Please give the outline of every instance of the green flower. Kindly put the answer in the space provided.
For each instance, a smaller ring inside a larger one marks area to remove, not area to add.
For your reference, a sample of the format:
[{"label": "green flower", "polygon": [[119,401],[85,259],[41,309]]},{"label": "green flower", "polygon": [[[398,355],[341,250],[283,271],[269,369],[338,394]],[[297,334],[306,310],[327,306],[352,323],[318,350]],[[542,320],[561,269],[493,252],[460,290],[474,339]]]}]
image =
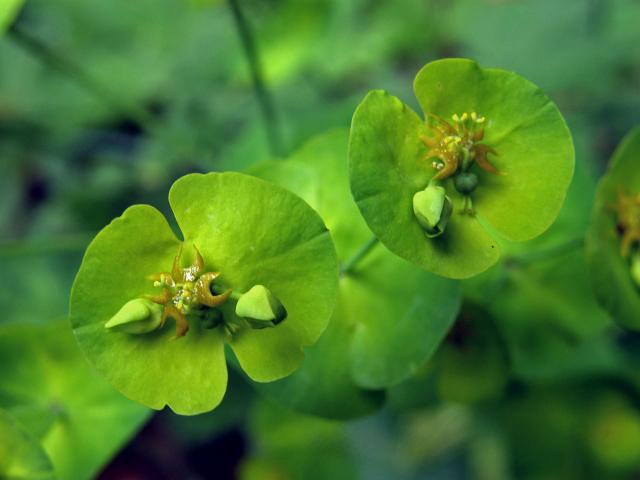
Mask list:
[{"label": "green flower", "polygon": [[[446,59],[427,64],[415,77],[414,90],[425,115],[424,120],[398,99],[382,91],[371,91],[360,104],[353,117],[349,149],[351,190],[361,212],[371,230],[392,252],[431,272],[451,278],[465,278],[478,274],[493,265],[500,257],[499,238],[515,241],[530,240],[545,231],[557,217],[573,174],[574,152],[571,136],[558,109],[540,89],[520,76],[503,70],[482,68],[472,61],[463,59]],[[424,235],[424,223],[412,207],[412,198],[430,185],[443,187],[452,204],[453,212],[443,233]]]},{"label": "green flower", "polygon": [[149,278],[154,281],[154,286],[162,288],[162,293],[155,295],[148,295],[149,299],[163,307],[158,327],[162,327],[168,317],[172,317],[176,323],[176,338],[184,336],[190,328],[186,316],[191,313],[200,313],[204,316],[208,307],[213,308],[218,307],[225,303],[231,294],[230,288],[220,294],[213,294],[213,283],[219,276],[220,272],[203,272],[204,266],[204,261],[198,249],[194,247],[194,263],[186,268],[181,268],[182,244],[176,256],[170,273],[160,273],[152,274]]},{"label": "green flower", "polygon": [[[81,348],[100,373],[126,396],[157,410],[168,404],[177,413],[194,414],[211,410],[220,402],[226,389],[227,377],[224,346],[229,345],[243,370],[256,382],[269,382],[289,375],[302,364],[304,347],[315,343],[326,326],[334,306],[337,286],[337,263],[331,238],[320,217],[300,198],[281,188],[250,176],[234,173],[189,174],[175,182],[168,197],[185,242],[178,240],[162,214],[152,207],[141,205],[133,206],[99,233],[87,250],[71,294],[70,314],[75,333]],[[166,324],[142,336],[105,330],[104,325],[129,301],[146,297],[162,305],[164,318],[173,317],[177,326],[176,336]],[[264,285],[287,310],[287,319],[271,328],[254,329],[247,320],[236,314],[236,300],[257,285]]]},{"label": "green flower", "polygon": [[586,248],[593,288],[599,301],[617,323],[629,328],[640,329],[640,267],[637,262],[640,251],[640,172],[637,167],[640,156],[640,128],[635,128],[624,139],[613,154],[608,170],[599,183],[594,204],[591,224],[587,235]]}]

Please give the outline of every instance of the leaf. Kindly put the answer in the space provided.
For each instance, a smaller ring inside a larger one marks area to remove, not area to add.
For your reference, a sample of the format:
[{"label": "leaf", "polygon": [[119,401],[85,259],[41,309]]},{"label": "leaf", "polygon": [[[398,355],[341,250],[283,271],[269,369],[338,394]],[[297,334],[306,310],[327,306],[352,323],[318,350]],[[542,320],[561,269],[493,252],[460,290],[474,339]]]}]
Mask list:
[{"label": "leaf", "polygon": [[[266,285],[284,305],[289,315],[278,327],[261,330],[241,329],[229,343],[247,374],[256,381],[271,381],[288,375],[302,363],[302,348],[315,342],[326,326],[335,301],[337,267],[333,245],[321,219],[299,198],[285,190],[249,176],[234,173],[189,174],[176,182],[170,192],[170,202],[184,237],[185,251],[197,246],[205,261],[205,271],[221,272],[219,284],[241,294],[256,284]],[[113,334],[105,331],[104,324],[127,300],[158,292],[147,278],[152,273],[170,271],[179,243],[161,213],[149,206],[138,205],[130,208],[101,232],[89,247],[77,276],[71,296],[71,319],[80,346],[97,369],[126,396],[156,410],[168,405],[178,414],[196,414],[211,410],[220,403],[226,389],[227,371],[224,356],[225,338],[222,325],[209,331],[192,319],[189,333],[181,339],[172,339],[172,325],[147,335]],[[226,321],[237,320],[231,300],[221,307]]]},{"label": "leaf", "polygon": [[624,139],[613,154],[608,170],[599,183],[592,214],[592,221],[587,236],[587,256],[594,292],[600,303],[611,315],[616,322],[625,327],[636,330],[640,329],[640,297],[638,288],[633,281],[630,274],[630,266],[628,260],[622,257],[620,249],[621,238],[617,230],[617,221],[616,214],[612,208],[620,191],[630,196],[640,192],[640,172],[636,166],[640,155],[640,128],[636,127]]},{"label": "leaf", "polygon": [[114,390],[90,368],[78,350],[66,320],[43,325],[7,324],[0,326],[0,362],[4,368],[0,385],[0,408],[5,409],[20,422],[33,437],[39,440],[52,462],[57,477],[61,479],[91,478],[148,418],[148,410],[124,398]]},{"label": "leaf", "polygon": [[55,478],[52,465],[44,451],[37,441],[26,431],[4,410],[0,410],[0,478],[19,480],[51,480]]},{"label": "leaf", "polygon": [[427,239],[413,215],[412,196],[429,185],[435,171],[425,156],[427,149],[419,137],[428,135],[430,129],[422,119],[400,100],[382,91],[371,91],[358,107],[353,118],[349,149],[351,190],[361,212],[374,234],[394,253],[431,272],[453,278],[466,278],[484,271],[498,260],[501,252],[494,238],[497,234],[509,240],[523,241],[533,238],[547,229],[558,215],[573,173],[574,153],[571,136],[561,115],[553,103],[533,84],[513,73],[495,69],[483,69],[473,61],[461,59],[446,59],[427,64],[416,76],[414,90],[425,114],[435,114],[448,121],[452,115],[475,112],[486,118],[486,133],[483,143],[495,149],[499,155],[490,155],[490,160],[504,175],[496,175],[474,167],[479,179],[478,189],[471,195],[476,215],[462,213],[463,196],[454,189],[452,177],[443,183],[454,204],[454,212],[444,234],[434,239]]},{"label": "leaf", "polygon": [[507,383],[510,371],[509,360],[502,337],[492,318],[476,307],[466,309],[463,305],[463,310],[457,322],[431,361],[435,380],[436,390],[441,400],[458,403],[477,403],[501,397]]},{"label": "leaf", "polygon": [[491,297],[495,300],[487,306],[496,320],[508,346],[514,374],[527,380],[548,380],[611,371],[619,367],[618,352],[606,332],[611,326],[610,318],[598,305],[592,294],[583,251],[578,249],[555,258],[543,259],[529,265],[518,265],[517,260],[505,269],[502,289]]},{"label": "leaf", "polygon": [[251,436],[255,443],[255,452],[241,464],[240,477],[244,480],[263,480],[281,478],[306,480],[311,479],[353,479],[356,474],[354,460],[348,447],[346,431],[340,423],[299,415],[263,402],[256,404],[250,417],[249,425]]},{"label": "leaf", "polygon": [[[303,367],[289,378],[266,386],[262,389],[285,404],[300,411],[336,418],[347,418],[368,413],[383,402],[382,390],[409,377],[431,356],[453,322],[459,306],[459,291],[456,283],[419,270],[380,247],[376,246],[352,271],[341,277],[338,303],[325,336],[309,351]],[[284,162],[265,162],[253,168],[252,173],[291,188],[308,201],[323,216],[335,242],[339,258],[343,264],[370,240],[371,236],[350,195],[348,184],[345,148],[348,140],[346,131],[335,131],[315,138]]]},{"label": "leaf", "polygon": [[13,21],[14,21],[25,2],[25,0],[3,0],[0,6],[0,34],[5,32],[11,25]]}]

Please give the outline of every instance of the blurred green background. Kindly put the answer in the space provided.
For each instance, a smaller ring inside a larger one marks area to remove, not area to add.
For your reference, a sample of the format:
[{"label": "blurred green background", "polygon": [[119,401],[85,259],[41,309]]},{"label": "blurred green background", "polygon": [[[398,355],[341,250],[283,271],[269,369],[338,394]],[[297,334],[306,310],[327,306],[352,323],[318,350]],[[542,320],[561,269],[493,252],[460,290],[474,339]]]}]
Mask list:
[{"label": "blurred green background", "polygon": [[[55,0],[28,0],[0,42],[0,365],[0,404],[44,447],[59,478],[144,479],[202,478],[285,479],[615,479],[640,478],[640,335],[618,329],[592,298],[580,241],[588,225],[595,186],[619,140],[640,121],[640,0],[265,0]],[[412,77],[429,60],[456,56],[473,58],[483,65],[516,71],[546,90],[567,118],[577,148],[576,174],[562,215],[548,233],[528,244],[508,248],[506,258],[489,272],[463,283],[465,299],[461,317],[433,359],[413,378],[389,390],[385,407],[372,416],[343,423],[298,415],[260,397],[241,378],[234,378],[221,408],[195,419],[145,411],[108,387],[86,366],[65,323],[70,286],[90,238],[132,203],[149,203],[168,213],[167,190],[184,173],[243,169],[262,160],[288,156],[316,134],[349,126],[352,112],[369,89],[385,88],[413,107]],[[266,123],[242,38],[232,6],[241,7],[274,115]]]}]

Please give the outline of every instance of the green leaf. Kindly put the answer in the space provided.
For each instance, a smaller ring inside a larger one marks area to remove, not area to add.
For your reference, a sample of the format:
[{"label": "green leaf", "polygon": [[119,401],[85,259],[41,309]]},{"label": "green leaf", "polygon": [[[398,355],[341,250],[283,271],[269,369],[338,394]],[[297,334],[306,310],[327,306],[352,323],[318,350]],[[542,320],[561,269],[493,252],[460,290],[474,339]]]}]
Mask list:
[{"label": "green leaf", "polygon": [[279,401],[278,403],[300,412],[335,419],[348,419],[369,414],[382,406],[385,398],[384,391],[364,388],[357,385],[351,371],[350,345],[353,325],[349,322],[342,320],[345,300],[341,289],[334,314],[326,331],[316,345],[307,349],[305,361],[301,368],[288,378],[269,384],[258,385],[258,390]]},{"label": "green leaf", "polygon": [[[420,270],[393,255],[381,246],[376,246],[354,269],[341,277],[338,303],[326,333],[316,346],[311,348],[301,370],[285,380],[264,386],[263,390],[287,405],[298,410],[334,418],[347,418],[368,413],[383,401],[382,390],[409,377],[431,356],[451,325],[459,307],[460,296],[457,284]],[[310,203],[324,218],[335,242],[339,258],[343,264],[370,240],[371,235],[349,193],[345,150],[348,140],[346,131],[335,131],[315,138],[285,162],[266,162],[253,168],[253,173],[293,189]]]},{"label": "green leaf", "polygon": [[249,427],[255,448],[253,455],[247,457],[241,465],[239,477],[244,480],[264,480],[280,478],[307,480],[323,480],[329,478],[339,480],[356,478],[354,459],[349,449],[347,433],[341,423],[300,415],[262,402],[255,405],[249,419]]},{"label": "green leaf", "polygon": [[490,155],[489,160],[505,175],[498,175],[473,167],[479,179],[479,186],[471,195],[476,215],[462,213],[463,196],[454,189],[453,176],[442,182],[454,204],[454,212],[443,236],[426,239],[411,209],[413,195],[428,185],[435,171],[425,156],[428,149],[419,139],[431,130],[418,115],[398,99],[382,91],[371,91],[358,107],[353,118],[349,150],[351,190],[361,212],[374,234],[394,253],[429,271],[452,278],[466,278],[484,271],[498,260],[500,252],[494,236],[499,235],[509,240],[524,241],[539,235],[548,228],[557,216],[573,174],[574,152],[571,137],[563,118],[553,103],[533,84],[513,73],[496,69],[483,69],[472,60],[448,59],[429,63],[416,76],[414,90],[425,114],[435,114],[448,121],[452,115],[475,112],[486,118],[484,143],[498,151],[498,156]]},{"label": "green leaf", "polygon": [[618,353],[606,332],[611,326],[611,321],[606,313],[600,308],[592,294],[583,249],[574,250],[556,258],[540,259],[534,263],[519,265],[516,259],[503,273],[501,290],[490,295],[493,300],[488,307],[498,324],[509,350],[513,373],[517,376],[529,380],[545,380],[572,377],[583,374],[611,371],[619,367]]},{"label": "green leaf", "polygon": [[25,2],[25,0],[2,0],[2,3],[0,3],[0,34],[5,32],[11,25],[17,16],[20,10]]},{"label": "green leaf", "polygon": [[599,183],[594,204],[591,224],[587,236],[587,255],[594,291],[601,304],[611,315],[615,321],[624,326],[635,330],[640,329],[640,299],[639,288],[632,280],[629,261],[622,257],[620,247],[621,237],[618,233],[616,213],[611,207],[615,203],[620,192],[630,195],[634,195],[640,192],[640,172],[636,166],[640,155],[640,127],[636,127],[624,139],[614,153],[607,172]]},{"label": "green leaf", "polygon": [[61,479],[91,478],[136,431],[148,417],[148,410],[122,397],[91,369],[78,350],[67,321],[63,320],[43,325],[7,324],[0,327],[0,362],[4,371],[0,380],[0,408],[5,409],[21,423],[31,435],[40,441],[54,466],[57,477]]},{"label": "green leaf", "polygon": [[[205,261],[205,270],[221,272],[219,283],[242,294],[257,284],[266,285],[284,305],[288,313],[287,319],[276,327],[261,330],[241,329],[229,342],[245,371],[255,381],[271,381],[288,375],[302,363],[302,347],[314,343],[326,326],[335,301],[337,264],[331,239],[320,218],[299,198],[285,190],[249,176],[233,173],[189,175],[177,180],[170,192],[170,202],[184,237],[185,251],[197,246]],[[226,389],[227,371],[224,356],[225,337],[222,326],[207,331],[199,322],[191,320],[189,333],[184,337],[172,340],[172,327],[168,325],[156,332],[135,336],[104,331],[104,325],[128,300],[159,292],[146,277],[152,273],[170,271],[179,243],[161,212],[149,206],[138,205],[130,208],[101,232],[89,247],[75,282],[71,298],[71,319],[80,346],[97,369],[119,390],[127,396],[152,408],[159,409],[167,405],[179,414],[196,414],[211,410],[220,402]],[[226,321],[239,321],[230,301],[221,307]]]},{"label": "green leaf", "polygon": [[7,413],[0,409],[0,478],[15,480],[51,480],[55,478],[51,463],[38,441],[34,438]]},{"label": "green leaf", "polygon": [[451,332],[432,360],[437,393],[442,400],[459,403],[476,403],[497,398],[501,395],[507,382],[509,374],[509,360],[502,337],[492,318],[475,306],[467,309],[463,305],[463,311]]}]

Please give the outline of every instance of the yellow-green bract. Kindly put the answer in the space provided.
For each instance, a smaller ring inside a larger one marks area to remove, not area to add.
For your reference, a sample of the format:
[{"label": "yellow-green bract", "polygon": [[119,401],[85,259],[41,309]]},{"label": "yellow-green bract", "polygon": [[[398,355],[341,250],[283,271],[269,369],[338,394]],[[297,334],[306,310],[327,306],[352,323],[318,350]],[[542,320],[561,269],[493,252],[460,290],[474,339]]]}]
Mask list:
[{"label": "yellow-green bract", "polygon": [[[421,118],[400,100],[383,91],[371,91],[358,107],[353,117],[349,147],[351,192],[370,229],[392,252],[426,270],[451,278],[465,278],[478,274],[493,265],[500,258],[499,237],[514,241],[530,240],[545,231],[557,217],[573,174],[574,150],[570,133],[561,114],[551,100],[535,85],[514,73],[499,69],[482,68],[473,61],[464,59],[444,59],[427,64],[415,77],[414,90],[426,118]],[[455,187],[453,176],[442,181],[455,209],[444,234],[427,239],[412,210],[412,196],[426,187],[437,172],[444,168],[443,161],[427,156],[435,125],[440,128],[442,145],[455,145],[459,140],[444,123],[455,124],[472,117],[478,125],[476,138],[483,150],[471,152],[479,158],[491,148],[498,154],[489,154],[491,165],[473,169],[478,178],[478,185],[469,196],[461,194]],[[472,201],[474,214],[467,214],[469,197]]]},{"label": "yellow-green bract", "polygon": [[612,158],[607,172],[599,183],[594,204],[591,224],[587,236],[587,257],[592,283],[596,296],[602,305],[611,315],[616,322],[628,328],[640,329],[640,288],[634,281],[631,259],[623,257],[621,250],[622,234],[618,231],[616,213],[613,207],[619,194],[633,196],[640,193],[640,127],[637,127],[628,134],[616,150]]},{"label": "yellow-green bract", "polygon": [[[326,332],[317,344],[308,349],[304,365],[290,377],[274,383],[259,386],[260,390],[275,398],[278,402],[302,412],[333,418],[347,419],[370,413],[384,403],[386,389],[401,382],[416,372],[435,351],[455,319],[460,303],[460,292],[457,282],[425,272],[392,254],[381,245],[376,245],[350,272],[343,272],[340,278],[337,305]],[[291,189],[310,203],[324,218],[334,240],[339,258],[343,265],[373,237],[358,211],[349,191],[346,151],[348,132],[340,130],[317,136],[284,161],[265,162],[254,167],[251,173]]]},{"label": "yellow-green bract", "polygon": [[3,0],[0,3],[0,35],[9,28],[25,2],[25,0]]},{"label": "yellow-green bract", "polygon": [[[203,257],[206,271],[220,272],[219,283],[241,295],[255,285],[264,285],[282,302],[288,314],[286,320],[272,328],[256,330],[245,327],[228,339],[222,325],[211,329],[192,318],[187,336],[171,341],[173,326],[169,320],[162,329],[143,335],[107,332],[103,326],[128,300],[156,293],[147,276],[170,269],[180,242],[161,213],[151,206],[139,205],[131,207],[99,233],[87,250],[72,290],[70,316],[79,345],[93,365],[119,390],[128,397],[152,408],[159,409],[167,405],[178,414],[196,414],[211,410],[220,402],[226,389],[227,375],[224,346],[228,342],[243,370],[255,381],[268,382],[287,376],[299,367],[303,359],[303,347],[313,344],[325,329],[334,306],[337,287],[337,262],[331,238],[321,218],[300,198],[282,188],[247,175],[234,173],[189,174],[175,182],[168,198],[184,240],[185,254],[192,254],[194,245]],[[220,306],[225,319],[236,319],[233,301]]]}]

